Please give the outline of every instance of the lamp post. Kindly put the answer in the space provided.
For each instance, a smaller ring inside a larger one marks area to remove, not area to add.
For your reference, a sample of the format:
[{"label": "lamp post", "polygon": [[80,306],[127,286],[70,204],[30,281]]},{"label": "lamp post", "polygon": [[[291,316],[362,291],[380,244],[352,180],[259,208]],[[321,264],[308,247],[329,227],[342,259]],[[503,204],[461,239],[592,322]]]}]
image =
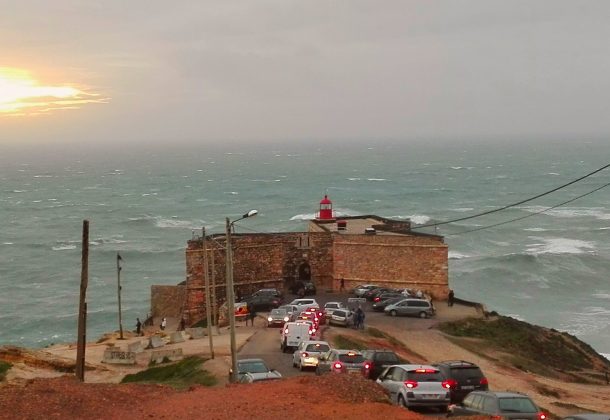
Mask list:
[{"label": "lamp post", "polygon": [[231,244],[231,231],[234,223],[242,219],[255,216],[258,212],[257,210],[251,210],[240,218],[232,222],[227,216],[226,221],[226,285],[227,289],[226,292],[230,334],[231,363],[230,376],[230,382],[235,383],[237,380],[237,359],[236,348],[235,325],[234,293],[233,272],[233,252]]}]

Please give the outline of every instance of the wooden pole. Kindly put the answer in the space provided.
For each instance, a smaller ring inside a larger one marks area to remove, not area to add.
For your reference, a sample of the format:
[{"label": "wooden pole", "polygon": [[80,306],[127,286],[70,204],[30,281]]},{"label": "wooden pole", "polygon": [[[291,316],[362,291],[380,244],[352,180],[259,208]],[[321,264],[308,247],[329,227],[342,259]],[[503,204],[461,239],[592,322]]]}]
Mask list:
[{"label": "wooden pole", "polygon": [[209,339],[209,346],[210,354],[211,359],[214,359],[214,350],[212,332],[211,308],[210,289],[209,269],[208,264],[208,257],[206,236],[205,227],[202,230],[202,237],[203,259],[204,266],[203,273],[204,271],[205,289],[206,313],[206,317],[207,331]]},{"label": "wooden pole", "polygon": [[80,382],[84,382],[85,364],[86,332],[87,303],[86,300],[86,291],[88,284],[88,265],[89,229],[89,220],[83,220],[82,242],[81,275],[78,324],[77,329],[77,350],[75,371],[76,377]]},{"label": "wooden pole", "polygon": [[220,334],[219,323],[218,303],[217,298],[216,280],[215,273],[215,252],[211,251],[211,267],[212,289],[212,293],[213,302],[212,306],[213,312],[214,324],[216,328],[216,332],[218,335]]},{"label": "wooden pole", "polygon": [[120,275],[122,268],[120,265],[122,258],[118,252],[117,255],[117,281],[118,303],[118,315],[119,323],[120,339],[122,340],[124,339],[123,334],[122,318],[121,299],[121,289]]},{"label": "wooden pole", "polygon": [[226,221],[226,297],[230,330],[230,343],[231,359],[230,382],[235,383],[237,380],[237,365],[236,342],[235,319],[233,277],[233,260],[231,244],[231,222],[227,216]]}]

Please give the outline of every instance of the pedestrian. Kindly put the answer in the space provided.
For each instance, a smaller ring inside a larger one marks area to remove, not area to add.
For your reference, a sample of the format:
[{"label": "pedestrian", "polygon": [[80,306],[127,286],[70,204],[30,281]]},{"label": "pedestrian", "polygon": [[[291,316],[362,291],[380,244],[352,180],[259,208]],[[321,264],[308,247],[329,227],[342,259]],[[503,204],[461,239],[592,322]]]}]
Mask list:
[{"label": "pedestrian", "polygon": [[340,291],[344,291],[345,289],[344,278],[341,278],[340,281]]},{"label": "pedestrian", "polygon": [[364,329],[364,323],[365,315],[364,311],[360,308],[359,309],[359,320],[358,324],[360,329]]},{"label": "pedestrian", "polygon": [[142,335],[142,330],[141,332],[142,324],[138,317],[137,319],[136,326],[136,333],[138,336]]},{"label": "pedestrian", "polygon": [[454,302],[454,292],[451,288],[449,291],[448,298],[448,305],[449,307],[453,306]]},{"label": "pedestrian", "polygon": [[167,323],[167,321],[165,317],[163,317],[160,325],[161,330],[165,330]]},{"label": "pedestrian", "polygon": [[185,328],[186,321],[184,317],[182,317],[180,321],[179,327],[179,331],[183,331]]},{"label": "pedestrian", "polygon": [[253,305],[252,308],[248,315],[249,315],[251,321],[251,325],[254,326],[254,322],[257,315],[255,310]]},{"label": "pedestrian", "polygon": [[248,326],[248,320],[251,319],[251,315],[253,310],[254,310],[252,305],[251,303],[247,303],[246,307],[247,309],[245,317],[245,325]]}]

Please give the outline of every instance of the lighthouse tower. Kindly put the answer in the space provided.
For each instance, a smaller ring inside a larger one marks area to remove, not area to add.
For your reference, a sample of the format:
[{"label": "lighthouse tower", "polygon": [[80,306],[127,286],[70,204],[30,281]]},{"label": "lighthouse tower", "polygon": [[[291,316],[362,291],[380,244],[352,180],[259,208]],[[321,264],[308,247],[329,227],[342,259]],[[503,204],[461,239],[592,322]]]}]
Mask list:
[{"label": "lighthouse tower", "polygon": [[325,195],[323,199],[320,201],[320,205],[318,214],[317,215],[316,220],[334,220],[332,205],[332,201]]}]

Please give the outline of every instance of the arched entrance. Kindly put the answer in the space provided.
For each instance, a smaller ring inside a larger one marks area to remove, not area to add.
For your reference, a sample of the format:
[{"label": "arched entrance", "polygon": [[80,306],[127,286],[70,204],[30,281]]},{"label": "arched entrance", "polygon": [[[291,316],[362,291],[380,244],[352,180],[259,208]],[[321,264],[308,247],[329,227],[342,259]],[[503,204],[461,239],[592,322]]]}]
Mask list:
[{"label": "arched entrance", "polygon": [[290,287],[292,293],[297,294],[300,289],[304,288],[304,284],[311,282],[311,267],[307,261],[302,261],[298,266],[294,275],[292,284]]}]

